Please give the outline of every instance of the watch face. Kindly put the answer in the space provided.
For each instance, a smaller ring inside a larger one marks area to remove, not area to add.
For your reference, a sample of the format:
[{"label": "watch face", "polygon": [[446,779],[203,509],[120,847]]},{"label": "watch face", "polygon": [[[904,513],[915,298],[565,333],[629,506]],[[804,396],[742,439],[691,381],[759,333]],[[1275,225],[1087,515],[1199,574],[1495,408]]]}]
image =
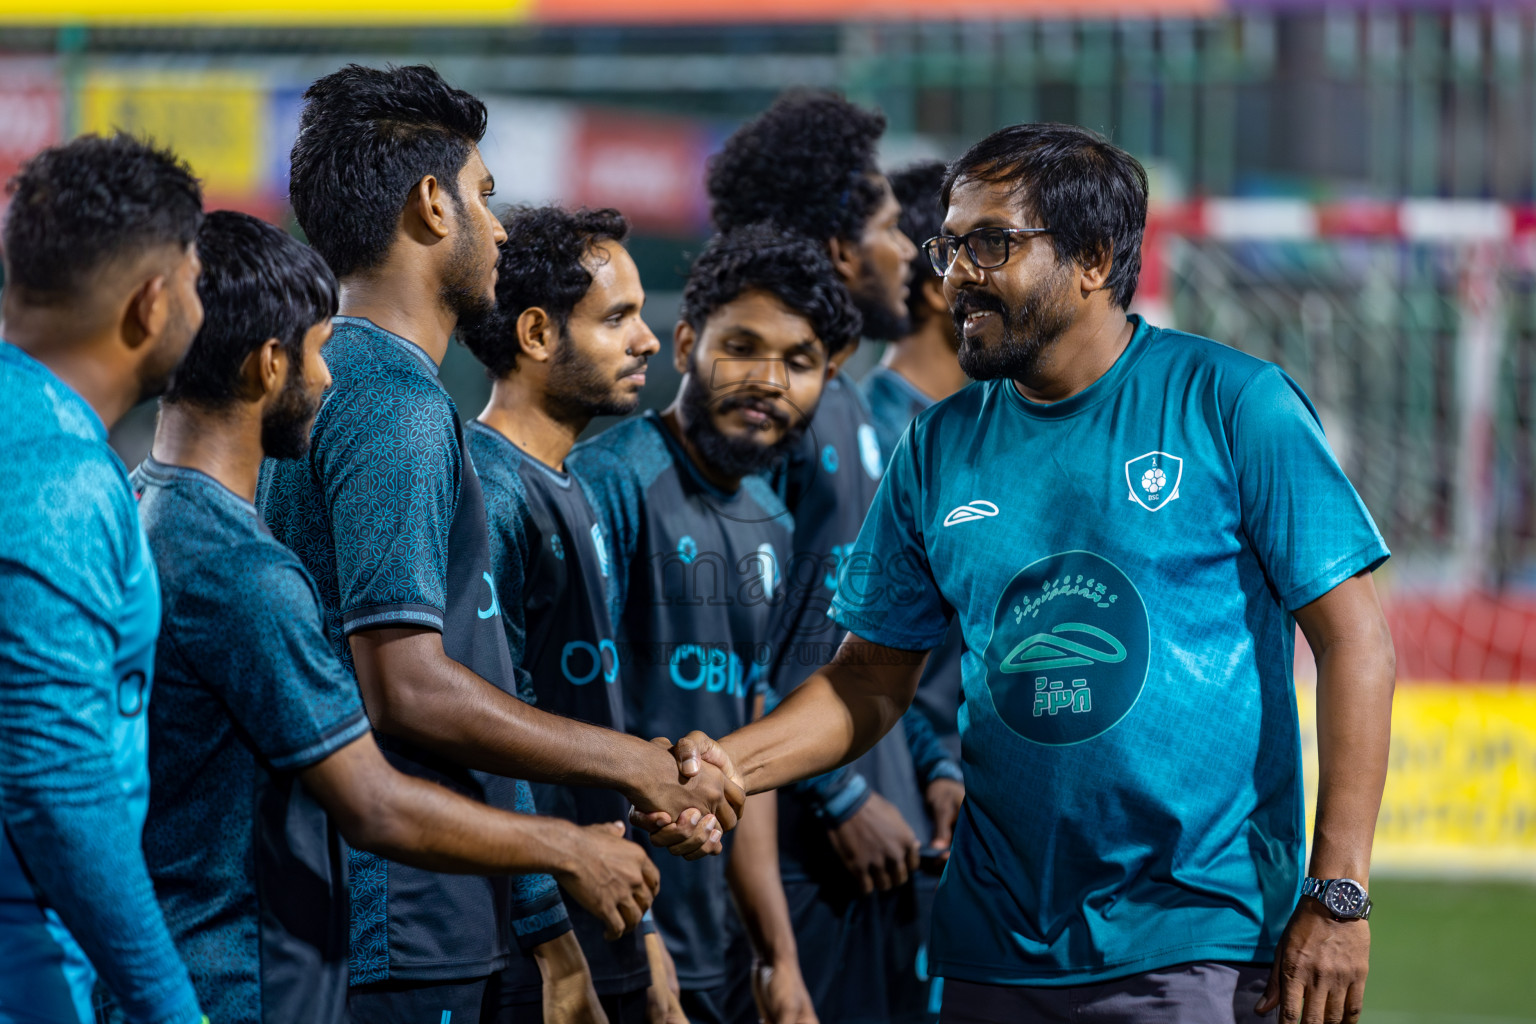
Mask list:
[{"label": "watch face", "polygon": [[1352,918],[1358,917],[1363,910],[1366,897],[1365,891],[1358,883],[1348,879],[1337,879],[1329,885],[1324,898],[1325,905],[1337,917]]}]

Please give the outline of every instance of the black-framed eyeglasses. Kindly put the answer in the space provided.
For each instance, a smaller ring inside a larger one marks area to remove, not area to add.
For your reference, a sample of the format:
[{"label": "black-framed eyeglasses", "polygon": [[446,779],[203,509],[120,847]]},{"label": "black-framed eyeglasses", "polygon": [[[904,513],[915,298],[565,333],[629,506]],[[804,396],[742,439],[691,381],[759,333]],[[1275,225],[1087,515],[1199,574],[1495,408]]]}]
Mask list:
[{"label": "black-framed eyeglasses", "polygon": [[1014,235],[1025,236],[1050,233],[1049,228],[1017,228],[983,227],[960,236],[939,234],[923,243],[923,248],[935,273],[941,276],[945,275],[963,246],[977,269],[994,269],[1005,264],[1010,256],[1010,240]]}]

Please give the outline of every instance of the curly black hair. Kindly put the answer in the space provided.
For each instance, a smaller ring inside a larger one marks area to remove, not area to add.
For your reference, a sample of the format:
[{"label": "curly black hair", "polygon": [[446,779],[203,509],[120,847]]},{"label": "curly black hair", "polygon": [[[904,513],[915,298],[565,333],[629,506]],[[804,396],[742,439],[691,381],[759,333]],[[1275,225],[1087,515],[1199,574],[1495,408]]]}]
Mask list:
[{"label": "curly black hair", "polygon": [[945,211],[939,206],[939,195],[946,173],[946,166],[941,160],[919,161],[889,175],[892,190],[901,207],[898,227],[919,249],[911,264],[911,286],[908,297],[908,311],[913,323],[919,323],[929,312],[923,298],[921,286],[924,280],[935,277],[930,261],[921,248],[925,241],[940,233]]},{"label": "curly black hair", "polygon": [[231,211],[214,211],[206,217],[196,239],[203,269],[197,287],[204,310],[204,321],[181,364],[173,374],[164,397],[168,403],[187,402],[210,409],[223,408],[239,396],[241,368],[248,355],[274,337],[282,344],[295,371],[303,364],[303,341],[309,329],[335,315],[338,308],[337,280],[317,252],[285,232],[250,215]]},{"label": "curly black hair", "polygon": [[21,291],[32,305],[66,304],[88,287],[93,273],[121,257],[161,245],[191,246],[202,220],[201,187],[186,163],[172,152],[121,132],[107,138],[91,134],[45,150],[32,157],[7,184],[11,202],[5,217],[3,240],[6,286]]},{"label": "curly black hair", "polygon": [[1089,262],[1108,252],[1113,260],[1106,286],[1120,309],[1128,308],[1137,286],[1141,264],[1141,250],[1148,205],[1148,180],[1144,169],[1136,159],[1091,130],[1070,124],[1036,123],[1011,126],[986,137],[951,164],[941,188],[940,200],[946,207],[956,182],[962,179],[1008,184],[1024,209],[1048,228],[1058,261]]},{"label": "curly black hair", "polygon": [[753,224],[714,236],[693,264],[683,292],[679,316],[700,334],[711,314],[749,291],[764,291],[807,320],[830,357],[858,339],[863,321],[846,286],[841,282],[824,248],[811,240],[767,224]]},{"label": "curly black hair", "polygon": [[717,230],[729,231],[750,223],[769,222],[824,244],[835,237],[856,242],[884,196],[876,159],[876,146],[887,125],[883,114],[865,110],[830,92],[796,90],[780,96],[766,112],[739,128],[709,160],[706,182],[711,204],[711,217]]},{"label": "curly black hair", "polygon": [[458,338],[486,367],[488,376],[499,380],[514,369],[520,349],[515,332],[516,319],[526,310],[541,307],[564,332],[571,313],[590,288],[594,277],[582,262],[594,245],[605,241],[625,242],[630,231],[626,218],[615,208],[567,210],[556,206],[534,207],[520,206],[504,209],[499,216],[508,238],[501,244],[497,264],[496,315],[459,329]]},{"label": "curly black hair", "polygon": [[414,188],[426,175],[434,176],[449,195],[458,201],[457,179],[474,147],[484,137],[487,121],[486,105],[469,93],[449,86],[433,68],[423,65],[377,69],[351,64],[314,82],[304,93],[305,104],[291,155],[290,202],[304,234],[340,278],[381,265],[395,237],[399,215]]}]

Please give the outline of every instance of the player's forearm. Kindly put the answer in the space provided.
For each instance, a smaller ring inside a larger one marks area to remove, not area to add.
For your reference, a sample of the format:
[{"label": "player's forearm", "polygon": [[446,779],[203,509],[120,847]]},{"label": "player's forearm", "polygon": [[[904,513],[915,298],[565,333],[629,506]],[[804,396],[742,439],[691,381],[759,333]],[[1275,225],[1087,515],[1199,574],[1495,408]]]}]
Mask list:
[{"label": "player's forearm", "polygon": [[352,637],[358,679],[374,728],[439,753],[468,768],[532,781],[613,788],[635,799],[634,783],[666,771],[675,775],[675,764],[659,749],[636,738],[544,712],[501,690],[445,654],[438,634],[417,630],[379,630],[369,635]]},{"label": "player's forearm", "polygon": [[796,962],[797,949],[779,867],[777,841],[777,794],[763,793],[748,798],[746,811],[736,832],[727,869],[727,877],[744,926],[754,949],[761,960],[775,964]]},{"label": "player's forearm", "polygon": [[1319,785],[1310,873],[1317,877],[1350,877],[1365,883],[1369,872],[1370,853],[1387,769],[1395,663],[1392,640],[1369,573],[1361,573],[1295,613],[1318,661],[1317,724],[1319,758]]},{"label": "player's forearm", "polygon": [[1349,877],[1364,883],[1368,880],[1371,848],[1387,771],[1395,665],[1392,643],[1383,623],[1380,636],[1332,644],[1318,656],[1317,725],[1319,759],[1319,787],[1310,873],[1316,877]]},{"label": "player's forearm", "polygon": [[837,652],[833,662],[802,683],[771,713],[720,741],[744,779],[748,793],[759,793],[823,773],[853,761],[875,745],[898,722],[913,698],[925,655],[868,644],[850,635]]},{"label": "player's forearm", "polygon": [[378,769],[368,772],[371,778],[340,799],[321,795],[348,844],[396,861],[432,871],[468,874],[568,874],[579,856],[579,829],[560,819],[514,814],[485,806],[435,784],[393,770],[379,757]]}]

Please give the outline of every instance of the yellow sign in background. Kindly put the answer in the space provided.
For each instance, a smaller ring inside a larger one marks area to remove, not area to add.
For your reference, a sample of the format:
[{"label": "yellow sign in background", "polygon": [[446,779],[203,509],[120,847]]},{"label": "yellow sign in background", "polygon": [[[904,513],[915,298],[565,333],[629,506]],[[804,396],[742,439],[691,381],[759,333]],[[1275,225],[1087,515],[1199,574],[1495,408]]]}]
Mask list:
[{"label": "yellow sign in background", "polygon": [[458,0],[451,4],[436,5],[398,0],[223,0],[215,3],[204,0],[9,0],[0,7],[0,23],[41,24],[172,24],[176,25],[265,24],[319,24],[342,25],[406,24],[492,24],[526,20],[531,0]]},{"label": "yellow sign in background", "polygon": [[[1392,740],[1388,777],[1372,857],[1373,869],[1405,874],[1495,874],[1536,878],[1536,684],[1407,683],[1399,683],[1394,700]],[[1308,787],[1308,829],[1314,813],[1317,775],[1314,691],[1305,683],[1297,688]]]},{"label": "yellow sign in background", "polygon": [[170,147],[190,163],[209,197],[248,196],[264,186],[264,145],[268,134],[269,98],[260,76],[231,72],[152,73],[94,72],[87,74],[79,95],[79,132],[107,133],[119,128],[154,140],[157,144]]}]

